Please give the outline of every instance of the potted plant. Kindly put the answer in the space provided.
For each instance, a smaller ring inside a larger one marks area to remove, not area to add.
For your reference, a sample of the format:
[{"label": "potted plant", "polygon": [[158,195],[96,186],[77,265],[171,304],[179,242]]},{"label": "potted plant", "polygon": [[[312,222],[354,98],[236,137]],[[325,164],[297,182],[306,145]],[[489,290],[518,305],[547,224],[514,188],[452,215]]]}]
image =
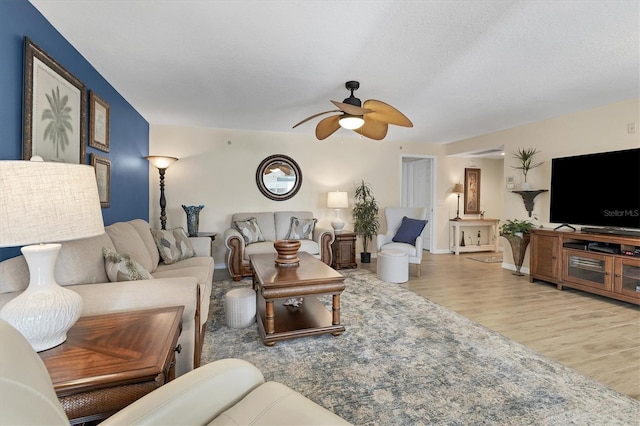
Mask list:
[{"label": "potted plant", "polygon": [[501,225],[500,230],[500,235],[508,241],[511,247],[514,261],[516,268],[514,275],[521,276],[525,275],[520,272],[526,250],[530,240],[530,233],[535,224],[526,220],[510,219]]},{"label": "potted plant", "polygon": [[371,186],[363,180],[356,186],[355,193],[355,205],[352,214],[354,221],[354,232],[361,238],[363,249],[361,253],[361,263],[370,263],[371,254],[368,251],[368,245],[377,234],[379,227],[378,213],[379,209],[378,203],[375,199]]},{"label": "potted plant", "polygon": [[543,164],[543,162],[533,163],[533,157],[540,152],[533,148],[528,149],[522,148],[518,148],[517,151],[513,152],[512,156],[520,162],[520,166],[511,166],[515,169],[518,169],[522,171],[524,178],[524,182],[521,186],[521,190],[529,190],[531,187],[527,181],[527,175],[530,170]]}]

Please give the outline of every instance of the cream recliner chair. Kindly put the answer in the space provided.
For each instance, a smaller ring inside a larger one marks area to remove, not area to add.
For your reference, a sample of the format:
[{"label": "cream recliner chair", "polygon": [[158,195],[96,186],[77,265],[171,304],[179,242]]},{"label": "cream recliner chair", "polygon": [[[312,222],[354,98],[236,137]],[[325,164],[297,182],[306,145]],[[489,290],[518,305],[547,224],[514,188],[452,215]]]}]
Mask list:
[{"label": "cream recliner chair", "polygon": [[416,264],[416,276],[420,276],[423,253],[423,235],[426,228],[426,224],[415,240],[415,245],[408,242],[394,242],[393,240],[399,229],[405,216],[408,218],[426,221],[427,213],[427,208],[385,207],[386,233],[377,235],[377,251],[388,250],[397,250],[407,254],[409,264]]},{"label": "cream recliner chair", "polygon": [[[103,421],[101,425],[203,425],[207,424],[298,425],[326,425],[349,424],[344,420],[282,384],[275,382],[265,382],[262,373],[250,363],[237,359],[225,359],[208,364],[187,373],[157,389]],[[51,379],[43,362],[24,337],[4,320],[0,320],[0,425],[36,424],[45,425],[69,425],[69,421],[56,395]]]}]

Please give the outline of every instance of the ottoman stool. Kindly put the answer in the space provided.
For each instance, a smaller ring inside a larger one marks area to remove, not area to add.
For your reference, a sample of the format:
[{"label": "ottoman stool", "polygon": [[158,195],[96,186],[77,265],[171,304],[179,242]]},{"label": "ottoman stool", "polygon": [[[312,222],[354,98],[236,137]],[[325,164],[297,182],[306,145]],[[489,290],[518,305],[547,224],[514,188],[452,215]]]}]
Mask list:
[{"label": "ottoman stool", "polygon": [[407,254],[401,251],[388,249],[378,253],[377,258],[377,274],[378,278],[384,281],[394,283],[403,283],[408,281],[409,267]]},{"label": "ottoman stool", "polygon": [[225,296],[225,318],[227,326],[234,328],[243,328],[249,326],[255,321],[256,311],[256,295],[255,291],[249,288],[236,288],[228,291]]}]

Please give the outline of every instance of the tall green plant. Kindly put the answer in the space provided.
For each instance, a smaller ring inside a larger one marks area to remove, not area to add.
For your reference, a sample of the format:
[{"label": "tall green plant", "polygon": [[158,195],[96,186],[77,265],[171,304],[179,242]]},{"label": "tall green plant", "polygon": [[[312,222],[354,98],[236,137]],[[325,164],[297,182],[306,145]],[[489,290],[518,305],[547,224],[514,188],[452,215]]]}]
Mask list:
[{"label": "tall green plant", "polygon": [[355,193],[355,205],[352,214],[354,221],[354,232],[361,237],[364,253],[368,253],[368,245],[377,234],[379,227],[378,213],[379,209],[378,203],[375,199],[371,186],[363,180],[356,186]]},{"label": "tall green plant", "polygon": [[521,170],[524,176],[524,182],[527,182],[527,175],[530,170],[543,164],[543,162],[533,163],[533,157],[540,152],[533,148],[528,149],[522,148],[518,148],[517,151],[513,152],[512,157],[520,161],[520,166],[511,166],[515,169]]}]

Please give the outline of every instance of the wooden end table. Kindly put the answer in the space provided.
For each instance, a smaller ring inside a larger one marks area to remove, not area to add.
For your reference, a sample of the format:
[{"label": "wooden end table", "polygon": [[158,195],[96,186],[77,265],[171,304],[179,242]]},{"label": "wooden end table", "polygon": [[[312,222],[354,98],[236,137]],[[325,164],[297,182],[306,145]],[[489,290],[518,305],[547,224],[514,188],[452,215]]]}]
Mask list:
[{"label": "wooden end table", "polygon": [[[301,262],[296,266],[279,266],[275,264],[276,254],[258,254],[249,256],[253,272],[253,285],[257,292],[257,320],[259,331],[265,345],[272,346],[279,340],[329,333],[338,336],[346,330],[340,323],[340,296],[345,287],[343,275],[306,252],[297,252]],[[331,312],[318,300],[317,295],[332,295],[332,308]],[[304,297],[302,303],[298,308],[288,307],[283,304],[287,299]]]},{"label": "wooden end table", "polygon": [[357,265],[355,257],[356,245],[356,233],[348,231],[344,231],[342,232],[335,232],[335,238],[332,244],[332,267],[336,269],[353,268],[357,268]]},{"label": "wooden end table", "polygon": [[50,374],[57,395],[72,424],[104,419],[174,378],[175,352],[182,325],[183,306],[172,307],[81,317],[67,334],[67,339],[63,344],[39,353]]}]

